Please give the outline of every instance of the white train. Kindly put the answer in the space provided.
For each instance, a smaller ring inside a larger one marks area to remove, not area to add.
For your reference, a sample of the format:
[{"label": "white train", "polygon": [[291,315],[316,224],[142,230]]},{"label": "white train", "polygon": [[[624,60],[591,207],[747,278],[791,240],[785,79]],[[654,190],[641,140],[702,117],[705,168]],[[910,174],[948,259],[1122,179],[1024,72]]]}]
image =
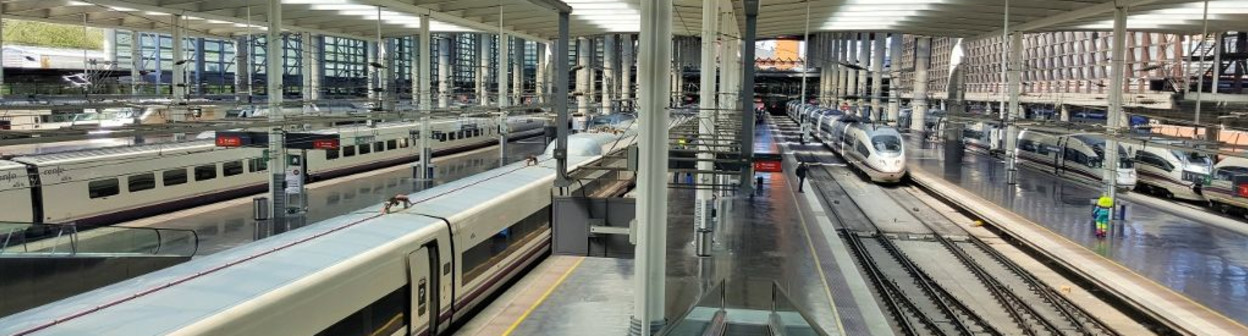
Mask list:
[{"label": "white train", "polygon": [[[274,237],[215,254],[0,319],[0,335],[435,335],[446,333],[451,324],[462,321],[498,289],[547,252],[551,241],[550,213],[555,163],[549,149],[536,166],[520,162],[444,184],[409,196],[415,205],[390,214],[380,214],[380,206],[370,207]],[[568,167],[574,169],[604,156],[608,150],[624,148],[635,140],[634,131],[618,134],[586,133],[569,136]]]},{"label": "white train", "polygon": [[1243,215],[1248,214],[1248,159],[1235,157],[1230,157],[1220,160],[1213,168],[1209,183],[1202,188],[1202,195],[1207,198],[1211,207],[1224,213]]},{"label": "white train", "polygon": [[[1103,138],[1090,134],[1052,135],[1023,129],[1019,134],[1016,159],[1019,164],[1031,166],[1039,170],[1050,172],[1057,175],[1086,183],[1101,184],[1106,173],[1103,167],[1104,147],[1106,142]],[[1128,190],[1133,189],[1137,181],[1134,163],[1126,147],[1118,145],[1119,159],[1116,179],[1117,189]]]},{"label": "white train", "polygon": [[851,166],[865,173],[872,181],[884,183],[893,183],[901,181],[907,173],[904,143],[899,132],[893,127],[861,121],[855,116],[846,116],[839,110],[819,108],[808,104],[789,103],[787,111],[795,120],[808,120],[816,127],[813,132],[820,141],[837,153]]},{"label": "white train", "polygon": [[1202,153],[1191,151],[1177,150],[1153,146],[1126,145],[1134,154],[1135,168],[1138,175],[1137,189],[1162,196],[1194,201],[1206,201],[1202,193],[1202,187],[1208,181],[1213,165],[1212,158]]},{"label": "white train", "polygon": [[[133,146],[14,157],[0,163],[0,176],[9,176],[0,192],[0,199],[21,200],[6,204],[0,221],[96,225],[109,224],[266,191],[268,181],[267,164],[261,148],[219,148],[210,140]],[[419,149],[411,132],[418,132],[420,126],[411,122],[382,124],[371,127],[360,125],[320,131],[340,134],[340,149],[309,151],[305,171],[311,179],[328,178],[416,160]],[[430,136],[435,154],[460,151],[497,142],[498,126],[495,119],[463,119],[434,122]],[[508,121],[513,139],[543,133],[543,121],[517,116]]]}]

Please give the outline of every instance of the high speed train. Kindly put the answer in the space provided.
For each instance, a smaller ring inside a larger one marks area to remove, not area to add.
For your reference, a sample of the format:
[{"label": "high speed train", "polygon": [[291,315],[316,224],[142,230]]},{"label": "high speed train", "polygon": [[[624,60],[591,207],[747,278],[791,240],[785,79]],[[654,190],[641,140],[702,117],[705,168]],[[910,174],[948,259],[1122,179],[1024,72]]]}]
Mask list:
[{"label": "high speed train", "polygon": [[[86,226],[109,224],[261,192],[267,189],[268,169],[262,148],[218,148],[211,139],[185,142],[98,149],[14,157],[0,161],[0,200],[9,200],[0,216],[0,221],[48,223],[73,223]],[[372,126],[354,125],[314,132],[340,134],[340,149],[309,151],[304,161],[306,175],[313,179],[329,178],[415,160],[419,150],[414,134],[419,133],[419,123],[383,123]],[[483,118],[432,122],[430,135],[434,154],[460,151],[498,142],[498,120]],[[512,139],[543,133],[543,121],[526,117],[513,117],[508,122]]]},{"label": "high speed train", "polygon": [[[380,204],[293,231],[188,262],[0,319],[0,335],[434,335],[448,333],[449,326],[464,319],[502,286],[549,250],[552,193],[572,194],[578,184],[565,192],[553,187],[556,163],[549,148],[536,165],[519,162],[408,195],[414,205],[382,215]],[[584,133],[568,137],[568,168],[575,169],[635,142],[635,131]]]},{"label": "high speed train", "polygon": [[[1062,177],[1066,177],[1087,183],[1101,183],[1105,175],[1104,164],[1104,149],[1106,142],[1103,138],[1090,134],[1053,135],[1024,129],[1019,135],[1017,143],[1017,163],[1028,165],[1043,171],[1048,171]],[[1119,153],[1116,181],[1116,188],[1129,191],[1136,185],[1137,179],[1134,162],[1125,146],[1119,145],[1117,149]]]},{"label": "high speed train", "polygon": [[[1209,178],[1213,167],[1213,161],[1211,157],[1200,152],[1179,150],[1153,146],[1127,144],[1126,147],[1134,153],[1135,166],[1138,176],[1137,189],[1162,196],[1194,201],[1206,201],[1202,193],[1202,187]],[[1171,144],[1178,144],[1177,140]]]},{"label": "high speed train", "polygon": [[907,173],[904,144],[900,134],[895,128],[862,120],[852,115],[846,115],[838,110],[821,108],[807,104],[796,103],[788,105],[788,114],[796,120],[807,120],[816,126],[814,134],[825,145],[841,156],[851,166],[863,172],[874,182],[889,183],[899,182]]},{"label": "high speed train", "polygon": [[1203,187],[1202,195],[1207,198],[1211,207],[1224,213],[1243,215],[1248,214],[1248,159],[1235,157],[1222,158],[1213,168],[1209,184]]}]

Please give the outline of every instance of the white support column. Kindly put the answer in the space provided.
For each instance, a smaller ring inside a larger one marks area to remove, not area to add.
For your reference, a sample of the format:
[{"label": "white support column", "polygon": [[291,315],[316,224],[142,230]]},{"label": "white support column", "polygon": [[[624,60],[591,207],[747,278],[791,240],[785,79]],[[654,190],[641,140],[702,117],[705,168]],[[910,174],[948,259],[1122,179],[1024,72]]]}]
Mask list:
[{"label": "white support column", "polygon": [[514,57],[512,69],[512,76],[511,87],[512,99],[511,103],[514,105],[519,105],[523,103],[524,91],[524,63],[526,50],[525,41],[518,38],[513,38],[513,50]]},{"label": "white support column", "polygon": [[[141,32],[132,29],[131,34],[131,43],[130,54],[131,62],[130,66],[131,86],[131,96],[136,98],[139,94],[139,83],[143,81],[142,70],[142,59],[141,55],[142,43]],[[3,87],[3,67],[0,67],[0,87]],[[2,36],[2,23],[0,23],[0,36]],[[236,41],[235,50],[240,50]],[[0,59],[2,59],[2,48],[0,48]],[[238,53],[238,57],[243,58],[242,53]],[[236,93],[238,87],[236,78]],[[235,68],[238,69],[238,62]],[[0,37],[1,42],[3,37]]]},{"label": "white support column", "polygon": [[632,69],[635,63],[634,50],[632,34],[623,34],[621,43],[622,47],[621,54],[622,59],[621,64],[621,92],[620,96],[623,101],[628,101],[634,98],[633,90],[633,86]]},{"label": "white support column", "polygon": [[[273,60],[274,55],[278,55],[279,59],[283,49],[281,41],[282,23],[282,11],[281,0],[268,0],[268,22],[266,54],[269,58],[266,69],[267,85],[267,97],[269,110],[268,117],[269,122],[277,123],[285,120],[282,108],[282,95],[280,94],[283,83],[282,68],[283,62]],[[267,167],[270,174],[269,186],[270,198],[270,213],[274,219],[284,218],[286,213],[286,194],[283,184],[285,180],[287,159],[284,144],[284,132],[281,126],[272,126],[269,133],[269,161]]]},{"label": "white support column", "polygon": [[858,53],[857,60],[857,64],[861,69],[856,71],[857,76],[857,90],[855,93],[858,97],[855,104],[858,106],[860,115],[865,115],[863,109],[866,105],[869,89],[867,81],[869,77],[868,69],[870,69],[869,61],[870,63],[871,33],[859,33],[859,37],[857,43]]},{"label": "white support column", "polygon": [[589,75],[592,70],[590,68],[590,40],[584,37],[577,38],[577,66],[581,68],[577,72],[575,88],[577,104],[577,114],[581,116],[587,116],[589,113],[589,85]]},{"label": "white support column", "polygon": [[510,40],[510,35],[499,32],[499,42],[497,47],[498,55],[497,83],[498,89],[497,103],[500,108],[511,106],[510,95],[510,88],[509,83],[510,77],[508,72],[511,65],[509,52]]},{"label": "white support column", "polygon": [[1063,104],[1058,108],[1060,109],[1059,120],[1065,122],[1069,122],[1070,120],[1070,115],[1068,105]]},{"label": "white support column", "polygon": [[[699,138],[696,143],[703,145],[698,155],[697,170],[702,171],[714,171],[714,155],[710,152],[714,149],[708,146],[715,135],[714,117],[717,112],[717,106],[715,102],[717,68],[715,51],[718,37],[718,10],[719,0],[703,0],[700,44],[701,48],[700,61],[699,113],[698,120]],[[695,254],[701,257],[710,257],[712,230],[711,221],[713,205],[713,175],[698,173],[697,183],[703,185],[696,191],[694,208]]]},{"label": "white support column", "polygon": [[1218,32],[1214,34],[1215,43],[1214,48],[1214,60],[1213,75],[1211,81],[1211,86],[1210,93],[1218,93],[1220,82],[1220,77],[1223,71],[1222,62],[1222,55],[1224,51],[1224,32]]},{"label": "white support column", "polygon": [[883,84],[883,65],[885,57],[886,37],[887,33],[874,33],[873,48],[871,67],[871,94],[870,103],[871,101],[872,120],[878,120],[887,119],[887,115],[882,106]]},{"label": "white support column", "polygon": [[378,95],[379,104],[378,105],[383,111],[395,111],[394,101],[396,97],[393,97],[394,93],[395,77],[395,63],[393,58],[394,54],[389,43],[391,39],[379,38],[377,43],[378,47],[378,61],[384,66],[380,71],[378,78],[378,87],[380,91]]},{"label": "white support column", "polygon": [[[2,49],[3,41],[3,6],[0,4],[0,60],[3,60],[3,47]],[[133,61],[138,59],[133,51],[139,49],[137,46],[140,40],[136,31],[132,31],[132,52],[131,56]],[[2,91],[5,83],[4,78],[4,71],[3,66],[0,66],[0,99],[4,98]],[[138,78],[133,76],[138,71],[133,69],[136,67],[132,67],[132,83]],[[132,84],[132,93],[134,91],[134,84]]]},{"label": "white support column", "polygon": [[931,46],[931,37],[919,37],[916,42],[915,55],[915,73],[912,94],[912,110],[910,127],[912,130],[922,132],[925,126],[925,118],[928,108],[927,96],[928,74],[928,66],[930,62]]},{"label": "white support column", "polygon": [[891,62],[890,67],[891,77],[890,79],[892,87],[890,91],[888,114],[887,120],[890,125],[895,125],[899,117],[901,101],[899,87],[902,86],[901,80],[902,74],[900,66],[901,62],[903,45],[903,34],[899,33],[893,33],[890,37],[890,56]]},{"label": "white support column", "polygon": [[312,41],[313,39],[311,33],[304,32],[300,34],[300,41],[301,51],[300,55],[301,69],[301,94],[302,112],[305,114],[313,113],[313,83],[313,73],[312,69],[316,61],[314,56],[315,52]]},{"label": "white support column", "polygon": [[419,95],[419,111],[421,123],[418,138],[419,154],[416,179],[428,180],[433,177],[428,175],[428,163],[431,158],[431,149],[430,138],[431,132],[430,115],[434,107],[431,89],[431,49],[432,35],[429,28],[431,21],[429,15],[420,15],[420,26],[417,50],[413,54],[418,58],[413,64],[418,70],[418,74],[414,78],[413,98]]},{"label": "white support column", "polygon": [[845,97],[853,92],[850,83],[851,74],[852,69],[841,65],[840,63],[851,64],[853,63],[848,56],[851,52],[852,41],[851,39],[852,33],[842,33],[842,37],[839,43],[840,48],[837,52],[837,58],[838,62],[837,66],[838,72],[837,93],[833,105],[838,106],[842,105],[846,101]]},{"label": "white support column", "polygon": [[615,74],[614,70],[615,56],[615,44],[614,35],[608,34],[603,36],[603,71],[601,97],[602,103],[600,112],[604,115],[611,114],[613,110]]},{"label": "white support column", "polygon": [[[1116,201],[1119,161],[1118,143],[1115,138],[1121,130],[1123,115],[1122,107],[1123,99],[1123,87],[1125,62],[1127,11],[1127,7],[1116,7],[1114,14],[1113,31],[1111,47],[1111,56],[1110,81],[1108,93],[1109,107],[1106,130],[1107,136],[1104,152],[1106,157],[1102,163],[1104,168],[1104,182],[1106,186],[1106,195]],[[1110,229],[1113,225],[1111,216]]]},{"label": "white support column", "polygon": [[[235,49],[236,53],[235,64],[235,84],[236,100],[251,103],[254,92],[252,85],[252,70],[253,64],[251,56],[253,48],[253,35],[248,34],[235,38]],[[142,68],[142,61],[140,56],[133,56],[136,63],[136,68]],[[136,39],[136,46],[141,46],[141,39]],[[139,48],[134,48],[131,52],[140,52]],[[142,34],[135,31],[136,38]]]},{"label": "white support column", "polygon": [[493,52],[492,43],[492,34],[483,34],[477,34],[479,42],[477,46],[478,64],[474,73],[474,78],[475,98],[481,106],[488,106],[490,101],[488,94],[487,83],[490,79],[487,74],[490,70],[490,53]]},{"label": "white support column", "polygon": [[[183,40],[183,16],[176,14],[171,16],[172,42],[172,51],[173,65],[171,70],[172,80],[171,94],[173,103],[178,104],[182,103],[186,97],[185,72],[185,68],[188,63],[185,56],[185,43]],[[180,113],[174,112],[171,119],[180,121],[183,117]]]},{"label": "white support column", "polygon": [[451,41],[449,36],[444,36],[437,41],[439,45],[438,66],[439,70],[438,75],[438,82],[439,108],[449,108],[450,102],[453,98],[450,72],[451,72]]},{"label": "white support column", "polygon": [[[365,41],[366,55],[366,82],[367,96],[369,101],[378,104],[378,100],[380,95],[377,89],[380,75],[379,69],[371,64],[379,63],[379,47],[376,41]],[[266,42],[272,43],[272,39]],[[269,57],[270,61],[273,58]]]},{"label": "white support column", "polygon": [[640,61],[638,74],[640,93],[639,133],[638,144],[640,155],[637,183],[638,187],[636,219],[637,242],[635,256],[636,262],[634,280],[635,301],[633,310],[631,334],[648,336],[656,332],[664,325],[667,215],[668,117],[667,108],[670,89],[664,78],[671,72],[672,46],[671,32],[672,0],[667,0],[642,1],[641,8]]},{"label": "white support column", "polygon": [[547,51],[548,47],[546,43],[536,42],[535,44],[537,57],[536,61],[535,86],[534,84],[535,94],[533,102],[536,103],[543,104],[549,101],[546,96],[547,92],[546,83],[548,61]]},{"label": "white support column", "polygon": [[1016,170],[1017,140],[1018,130],[1014,121],[1023,114],[1021,108],[1019,97],[1021,88],[1022,32],[1014,32],[1010,35],[1009,56],[1007,60],[1008,78],[1009,110],[1005,122],[1006,126],[1005,147],[1007,158],[1007,183],[1012,184],[1016,183],[1017,168]]}]

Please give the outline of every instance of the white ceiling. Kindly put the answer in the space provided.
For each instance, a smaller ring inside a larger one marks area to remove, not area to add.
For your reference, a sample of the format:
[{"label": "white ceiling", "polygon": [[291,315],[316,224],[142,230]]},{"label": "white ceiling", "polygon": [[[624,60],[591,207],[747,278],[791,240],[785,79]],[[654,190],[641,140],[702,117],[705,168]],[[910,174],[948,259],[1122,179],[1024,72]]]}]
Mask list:
[{"label": "white ceiling", "polygon": [[[554,38],[557,32],[557,14],[542,0],[282,0],[284,27],[290,30],[371,39],[378,33],[378,7],[382,7],[380,33],[388,37],[418,34],[420,15],[428,14],[432,19],[431,30],[437,32],[498,31],[500,18],[504,30],[523,38],[542,41]],[[763,38],[803,34],[809,9],[809,30],[813,32],[846,31],[900,32],[938,36],[971,37],[1000,33],[1006,0],[762,0],[758,22],[758,37]],[[86,22],[93,26],[159,31],[168,30],[173,13],[184,15],[188,34],[225,36],[265,30],[268,0],[2,0],[4,17],[75,24]],[[1010,5],[1010,25],[1040,31],[1065,30],[1109,30],[1111,26],[1113,0],[1013,0]],[[1123,3],[1140,4],[1129,8],[1128,29],[1168,32],[1199,33],[1203,27],[1203,0],[1116,0]],[[570,25],[572,37],[615,32],[634,32],[640,29],[640,0],[563,0],[573,8]],[[1210,0],[1209,31],[1248,30],[1248,0]],[[674,0],[673,33],[679,35],[697,35],[700,29],[702,0]],[[741,1],[720,0],[722,11],[742,13]],[[744,17],[736,15],[739,29]]]}]

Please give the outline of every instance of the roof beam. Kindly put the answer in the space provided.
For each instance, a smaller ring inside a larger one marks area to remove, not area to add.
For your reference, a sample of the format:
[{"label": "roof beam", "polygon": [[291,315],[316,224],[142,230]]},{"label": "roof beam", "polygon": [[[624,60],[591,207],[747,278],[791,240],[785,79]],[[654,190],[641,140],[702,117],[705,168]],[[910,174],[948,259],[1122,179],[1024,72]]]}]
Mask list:
[{"label": "roof beam", "polygon": [[976,40],[999,37],[1006,33],[1032,31],[1089,17],[1099,15],[1113,11],[1116,7],[1132,7],[1145,5],[1160,1],[1161,0],[1115,0],[1070,11],[1040,19],[1031,21],[1018,25],[1012,25],[1011,30],[1007,32],[1003,29],[977,36],[971,39]]}]

